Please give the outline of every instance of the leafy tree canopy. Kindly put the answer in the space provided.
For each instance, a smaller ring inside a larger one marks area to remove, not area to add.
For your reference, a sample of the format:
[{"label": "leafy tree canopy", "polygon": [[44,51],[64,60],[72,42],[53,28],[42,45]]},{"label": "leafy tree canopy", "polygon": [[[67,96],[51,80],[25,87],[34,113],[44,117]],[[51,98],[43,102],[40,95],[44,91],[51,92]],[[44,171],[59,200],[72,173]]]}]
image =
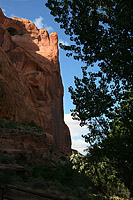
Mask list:
[{"label": "leafy tree canopy", "polygon": [[[111,194],[115,194],[118,190],[115,188],[122,188],[122,181],[130,192],[130,197],[133,197],[133,156],[132,151],[133,153],[133,136],[132,132],[133,128],[133,98],[131,91],[126,93],[125,100],[122,101],[118,109],[117,113],[114,113],[114,119],[111,125],[111,129],[110,134],[106,137],[100,142],[90,147],[89,147],[87,155],[84,156],[79,154],[70,156],[73,164],[73,168],[78,170],[79,172],[83,171],[93,182],[97,189],[101,191],[104,195],[109,197]],[[122,194],[119,190],[118,195]],[[126,192],[125,190],[125,194],[129,194]]]},{"label": "leafy tree canopy", "polygon": [[66,50],[70,50],[73,54],[75,59],[80,59],[88,65],[93,65],[95,62],[100,61],[99,66],[102,71],[107,74],[109,80],[114,77],[118,77],[127,80],[131,80],[131,51],[132,45],[131,41],[132,37],[131,32],[132,34],[132,12],[131,5],[132,1],[117,0],[111,1],[113,0],[86,0],[48,0],[46,6],[51,10],[51,14],[55,17],[55,21],[59,22],[61,28],[65,29],[65,33],[70,36],[70,40],[73,41],[73,45],[69,46],[62,46]]},{"label": "leafy tree canopy", "polygon": [[80,126],[87,125],[88,129],[88,134],[84,136],[85,140],[91,144],[89,148],[86,156],[74,156],[72,159],[75,168],[85,172],[92,180],[96,186],[101,186],[101,190],[107,193],[115,182],[120,180],[123,181],[130,191],[132,197],[133,185],[133,171],[132,173],[133,165],[132,148],[133,140],[132,128],[133,122],[132,110],[133,104],[133,87],[132,48],[133,44],[132,35],[132,1],[118,0],[47,0],[46,6],[51,10],[51,14],[55,17],[55,21],[60,22],[60,27],[64,29],[65,34],[69,35],[72,42],[70,46],[61,45],[62,48],[67,51],[67,56],[71,56],[75,59],[83,61],[86,67],[82,67],[83,78],[75,77],[75,90],[71,87],[69,88],[75,109],[71,111],[73,118],[80,121]]},{"label": "leafy tree canopy", "polygon": [[[83,72],[83,78],[81,79],[75,77],[75,91],[71,86],[69,89],[75,108],[72,113],[74,119],[80,120],[81,125],[87,125],[89,129],[89,134],[84,138],[92,144],[103,139],[103,138],[109,134],[110,130],[110,123],[113,118],[112,111],[117,112],[117,106],[125,96],[125,92],[132,88],[132,77],[133,73],[132,66],[132,18],[131,0],[127,1],[123,0],[86,0],[47,0],[46,6],[51,10],[51,14],[55,17],[55,21],[60,22],[60,27],[64,29],[66,34],[70,36],[70,39],[73,45],[67,46],[60,45],[63,49],[68,51],[67,55],[72,56],[76,59],[84,62],[87,66],[82,68]],[[95,67],[95,63],[99,66],[93,72],[91,67]]]}]

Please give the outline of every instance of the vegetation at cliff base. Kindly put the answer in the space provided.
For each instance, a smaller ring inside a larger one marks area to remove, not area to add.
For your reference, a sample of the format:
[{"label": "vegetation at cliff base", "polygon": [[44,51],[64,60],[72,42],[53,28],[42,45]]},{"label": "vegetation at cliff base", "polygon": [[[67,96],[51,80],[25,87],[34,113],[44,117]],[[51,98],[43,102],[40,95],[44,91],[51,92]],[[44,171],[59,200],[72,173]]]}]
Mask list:
[{"label": "vegetation at cliff base", "polygon": [[37,133],[43,133],[43,128],[37,125],[34,121],[26,122],[24,121],[20,122],[13,120],[8,120],[8,121],[4,119],[0,119],[0,128],[11,129],[15,129],[21,131],[19,130],[24,130],[22,131],[26,130],[30,132],[33,132],[34,134]]},{"label": "vegetation at cliff base", "polygon": [[[47,164],[42,162],[38,163],[33,162],[32,165],[25,162],[23,164],[18,161],[17,160],[17,164],[22,164],[20,165],[24,167],[20,170],[15,170],[10,168],[0,169],[0,184],[10,184],[18,186],[21,188],[25,188],[44,193],[50,194],[61,197],[61,196],[65,196],[67,199],[72,200],[81,200],[79,199],[85,200],[90,199],[88,200],[98,199],[96,200],[102,199],[102,197],[99,192],[97,192],[92,183],[90,179],[88,182],[88,178],[83,174],[80,174],[72,169],[72,165],[69,161],[65,162],[60,160],[62,162],[54,162]],[[12,163],[12,165],[16,163],[16,160],[14,160],[14,157],[0,154],[0,163]]]},{"label": "vegetation at cliff base", "polygon": [[[133,141],[133,89],[132,46],[133,42],[132,35],[132,1],[116,0],[101,0],[97,1],[75,0],[47,0],[46,6],[51,10],[51,14],[55,17],[55,21],[59,23],[66,35],[70,36],[71,45],[60,45],[61,48],[67,51],[67,56],[73,56],[74,59],[79,60],[83,62],[82,73],[82,78],[75,77],[75,88],[71,87],[69,89],[75,107],[72,111],[73,119],[80,121],[80,125],[88,127],[88,133],[84,137],[89,146],[86,152],[86,156],[74,155],[72,158],[73,167],[80,172],[84,172],[89,179],[91,179],[94,184],[101,193],[109,200],[115,192],[115,188],[127,188],[130,193],[130,198],[133,197]],[[119,190],[118,195],[122,194]]]}]

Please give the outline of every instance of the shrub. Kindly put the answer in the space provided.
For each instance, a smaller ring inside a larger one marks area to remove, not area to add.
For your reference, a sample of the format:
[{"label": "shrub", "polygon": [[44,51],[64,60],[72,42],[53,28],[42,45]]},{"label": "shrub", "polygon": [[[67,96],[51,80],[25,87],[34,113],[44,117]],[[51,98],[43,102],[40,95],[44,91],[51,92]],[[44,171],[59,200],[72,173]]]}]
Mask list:
[{"label": "shrub", "polygon": [[1,169],[0,172],[0,184],[12,184],[15,176],[16,176],[16,173],[11,169],[7,169],[9,168],[5,169]]},{"label": "shrub", "polygon": [[13,164],[15,162],[15,158],[13,156],[5,154],[0,154],[0,163],[7,164]]},{"label": "shrub", "polygon": [[5,127],[5,123],[3,119],[1,119],[0,122],[0,128],[4,128]]}]

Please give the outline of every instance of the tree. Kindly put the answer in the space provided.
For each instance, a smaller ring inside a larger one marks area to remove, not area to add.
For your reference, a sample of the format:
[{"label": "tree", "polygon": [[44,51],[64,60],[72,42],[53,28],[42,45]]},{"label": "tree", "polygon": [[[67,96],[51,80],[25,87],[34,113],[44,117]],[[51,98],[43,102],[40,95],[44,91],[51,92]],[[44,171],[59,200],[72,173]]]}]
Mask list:
[{"label": "tree", "polygon": [[[73,164],[73,168],[78,170],[79,172],[84,171],[87,176],[91,179],[95,186],[100,191],[109,198],[110,194],[114,194],[119,190],[115,189],[119,186],[123,187],[122,186],[123,181],[125,185],[129,190],[131,192],[130,197],[133,197],[133,154],[132,155],[133,149],[133,136],[132,132],[133,128],[133,121],[132,117],[133,109],[133,97],[131,91],[126,93],[125,98],[121,103],[118,109],[117,113],[113,113],[115,118],[111,124],[111,129],[110,134],[106,137],[100,142],[96,144],[91,147],[89,147],[88,154],[85,156],[79,154],[75,156],[74,154],[71,158]],[[126,194],[126,189],[125,192]]]},{"label": "tree", "polygon": [[[119,179],[117,175],[118,172],[117,171],[110,161],[106,156],[101,157],[97,156],[101,154],[97,153],[99,154],[95,154],[97,150],[99,150],[97,146],[95,146],[92,153],[84,156],[80,154],[79,153],[75,155],[73,154],[71,157],[71,161],[73,165],[73,169],[76,170],[78,170],[79,173],[83,173],[84,172],[86,176],[90,179],[93,184],[93,186],[96,190],[96,192],[100,192],[103,195],[108,199],[110,200],[110,196],[117,195],[119,195],[121,188],[124,189],[122,182]],[[125,190],[124,192],[123,190],[124,195],[127,195]],[[119,189],[120,186],[120,191]]]},{"label": "tree", "polygon": [[102,154],[107,156],[113,164],[113,166],[117,169],[118,173],[118,177],[122,180],[129,189],[131,191],[131,195],[133,198],[133,153],[132,155],[133,149],[133,131],[132,133],[133,127],[133,94],[131,90],[130,91],[126,93],[125,98],[121,103],[119,108],[118,109],[117,113],[114,113],[114,119],[111,124],[111,130],[109,135],[101,142],[100,147],[100,151],[102,151]]},{"label": "tree", "polygon": [[[75,83],[76,89],[74,90],[70,87],[71,96],[76,107],[72,112],[73,118],[81,121],[81,125],[87,125],[90,131],[88,135],[89,142],[94,142],[100,139],[106,135],[109,129],[109,124],[111,116],[110,113],[124,97],[124,91],[130,90],[128,89],[132,87],[132,77],[133,73],[132,68],[132,62],[131,58],[132,54],[131,47],[132,49],[132,41],[131,4],[131,0],[127,1],[121,0],[101,0],[97,1],[85,0],[48,0],[46,5],[51,10],[51,14],[55,17],[55,21],[59,22],[61,28],[65,29],[65,33],[70,36],[70,40],[74,43],[69,46],[61,45],[63,49],[70,51],[70,53],[67,53],[68,56],[73,55],[74,59],[81,59],[88,67],[83,67],[83,78],[81,79],[75,77]],[[90,68],[95,66],[93,65],[97,62],[99,67],[97,72],[90,72]]]},{"label": "tree", "polygon": [[[132,97],[133,80],[132,55],[132,18],[131,20],[132,12],[131,0],[127,1],[121,0],[68,0],[48,0],[46,5],[51,10],[51,14],[55,17],[55,21],[60,22],[60,27],[64,29],[66,34],[70,36],[70,40],[72,41],[72,45],[69,46],[61,45],[62,49],[67,50],[67,56],[71,56],[75,59],[83,61],[86,67],[82,67],[83,76],[82,80],[75,76],[75,90],[71,87],[69,88],[75,109],[71,111],[73,118],[80,121],[81,126],[86,125],[88,128],[88,134],[84,136],[86,141],[90,143],[92,146],[89,150],[89,156],[94,151],[96,146],[100,148],[103,144],[102,152],[109,147],[113,149],[114,142],[117,141],[115,148],[119,158],[116,159],[115,164],[119,159],[123,160],[122,155],[118,151],[121,147],[119,144],[119,138],[122,143],[122,150],[124,147],[123,138],[128,137],[126,144],[131,151],[130,139],[132,139],[132,133],[128,134],[127,131],[127,124],[121,122],[119,116],[121,115],[126,116],[132,123],[132,117],[130,114],[130,120],[128,117],[128,110],[123,111],[123,102],[128,102],[128,91]],[[108,151],[108,156],[112,161],[115,156],[115,151],[112,153]],[[124,176],[124,172],[129,177],[129,172],[124,169],[121,173],[121,177]],[[125,160],[123,167],[126,161],[130,165],[132,165],[131,160]],[[120,109],[120,103],[122,107]],[[128,151],[126,155],[128,157]]]}]

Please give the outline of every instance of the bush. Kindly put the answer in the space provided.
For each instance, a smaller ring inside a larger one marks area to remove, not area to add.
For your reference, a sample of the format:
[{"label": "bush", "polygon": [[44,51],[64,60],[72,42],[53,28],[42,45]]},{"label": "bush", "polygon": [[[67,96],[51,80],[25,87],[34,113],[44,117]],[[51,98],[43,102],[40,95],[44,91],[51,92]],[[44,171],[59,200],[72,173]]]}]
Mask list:
[{"label": "bush", "polygon": [[46,181],[45,182],[43,178],[34,178],[36,179],[31,178],[30,181],[30,185],[32,189],[43,189],[43,190],[48,188],[48,183]]},{"label": "bush", "polygon": [[58,182],[67,187],[69,187],[71,184],[71,188],[75,188],[75,186],[79,186],[87,188],[91,183],[87,177],[85,175],[81,174],[80,174],[76,171],[72,169],[72,166],[70,162],[66,162],[65,164],[57,163],[56,162],[56,167],[52,167],[51,165],[44,165],[46,166],[39,165],[34,167],[31,172],[31,177],[36,178],[42,178],[45,182],[46,180],[49,181]]},{"label": "bush", "polygon": [[15,158],[13,156],[5,154],[0,154],[0,163],[7,164],[13,164],[15,162]]},{"label": "bush", "polygon": [[14,181],[14,177],[15,179],[16,173],[11,169],[1,169],[0,172],[0,184],[12,184]]},{"label": "bush", "polygon": [[12,121],[8,121],[5,125],[6,128],[9,128],[14,129],[19,127],[19,123],[17,121],[11,120]]},{"label": "bush", "polygon": [[28,122],[23,122],[25,121],[19,122],[13,120],[7,121],[6,121],[3,119],[1,119],[0,122],[0,128],[15,129],[21,129],[19,128],[27,129],[32,132],[36,132],[35,133],[37,132],[42,133],[43,131],[42,127],[38,126],[34,121]]},{"label": "bush", "polygon": [[32,177],[37,178],[43,178],[45,180],[53,180],[55,177],[55,173],[53,168],[49,165],[44,165],[46,166],[37,166],[33,168],[32,173]]},{"label": "bush", "polygon": [[13,129],[18,128],[20,123],[16,121],[12,120],[8,121],[6,121],[3,119],[1,119],[0,122],[0,128],[4,128]]},{"label": "bush", "polygon": [[3,119],[1,119],[0,122],[0,128],[4,128],[5,127],[5,123]]}]

